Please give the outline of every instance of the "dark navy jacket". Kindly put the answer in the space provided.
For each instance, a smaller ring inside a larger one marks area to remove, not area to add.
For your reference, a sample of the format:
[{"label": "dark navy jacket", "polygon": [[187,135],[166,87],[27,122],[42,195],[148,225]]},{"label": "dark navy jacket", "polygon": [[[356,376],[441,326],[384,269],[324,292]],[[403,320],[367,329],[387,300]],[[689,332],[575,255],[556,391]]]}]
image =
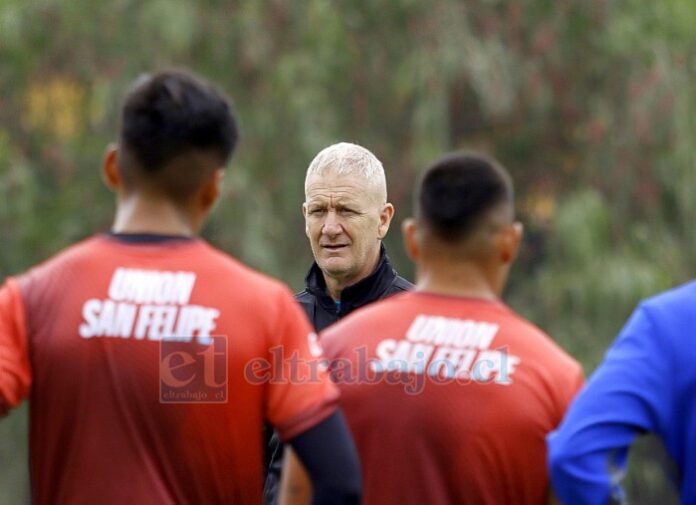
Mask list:
[{"label": "dark navy jacket", "polygon": [[314,263],[307,275],[305,281],[305,290],[295,295],[317,332],[321,331],[356,309],[388,296],[412,289],[413,285],[405,279],[399,276],[393,268],[383,247],[382,247],[378,264],[374,272],[369,276],[354,285],[348,287],[341,292],[340,310],[337,310],[337,305],[327,292],[324,277],[318,265]]}]

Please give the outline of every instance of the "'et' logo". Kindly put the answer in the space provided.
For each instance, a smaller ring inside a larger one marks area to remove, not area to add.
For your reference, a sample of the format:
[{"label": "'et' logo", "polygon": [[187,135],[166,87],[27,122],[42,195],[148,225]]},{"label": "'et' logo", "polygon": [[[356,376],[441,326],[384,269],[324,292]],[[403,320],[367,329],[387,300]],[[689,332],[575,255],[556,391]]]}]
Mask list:
[{"label": "'et' logo", "polygon": [[160,341],[159,381],[160,385],[160,403],[226,403],[228,391],[228,349],[226,336],[213,336],[206,339],[205,344],[195,339],[189,342],[173,339],[164,339]]}]

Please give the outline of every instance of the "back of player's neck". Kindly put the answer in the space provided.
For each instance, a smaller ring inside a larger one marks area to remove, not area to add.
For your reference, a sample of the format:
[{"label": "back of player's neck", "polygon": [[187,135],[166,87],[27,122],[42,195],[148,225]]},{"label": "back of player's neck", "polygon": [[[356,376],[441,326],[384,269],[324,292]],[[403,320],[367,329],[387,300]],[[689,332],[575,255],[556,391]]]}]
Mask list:
[{"label": "back of player's neck", "polygon": [[194,236],[196,228],[192,219],[183,211],[166,199],[140,195],[132,195],[119,200],[112,230],[115,233]]},{"label": "back of player's neck", "polygon": [[480,266],[472,263],[452,263],[435,265],[423,264],[417,266],[416,278],[417,290],[438,294],[493,300],[498,300],[500,294],[496,288],[495,281],[490,273]]}]

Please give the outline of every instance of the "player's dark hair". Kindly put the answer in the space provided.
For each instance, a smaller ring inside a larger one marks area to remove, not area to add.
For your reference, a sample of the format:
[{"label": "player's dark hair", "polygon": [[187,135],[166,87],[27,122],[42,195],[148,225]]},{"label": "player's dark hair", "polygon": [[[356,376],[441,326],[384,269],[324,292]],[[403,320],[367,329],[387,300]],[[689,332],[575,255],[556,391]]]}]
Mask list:
[{"label": "player's dark hair", "polygon": [[224,166],[231,156],[238,138],[237,125],[229,100],[212,85],[186,71],[180,70],[169,70],[139,78],[126,97],[121,111],[120,126],[120,159],[119,166],[126,184],[145,178],[155,182],[157,186],[177,200],[185,199],[195,191],[209,171],[198,164],[180,164],[172,168],[172,162],[185,155],[196,154],[212,155],[217,168]]},{"label": "player's dark hair", "polygon": [[427,169],[421,180],[416,198],[416,213],[425,226],[438,238],[447,242],[455,242],[468,237],[482,222],[491,210],[502,204],[514,205],[514,197],[512,181],[506,170],[496,162],[484,156],[473,153],[459,153],[446,156]]}]

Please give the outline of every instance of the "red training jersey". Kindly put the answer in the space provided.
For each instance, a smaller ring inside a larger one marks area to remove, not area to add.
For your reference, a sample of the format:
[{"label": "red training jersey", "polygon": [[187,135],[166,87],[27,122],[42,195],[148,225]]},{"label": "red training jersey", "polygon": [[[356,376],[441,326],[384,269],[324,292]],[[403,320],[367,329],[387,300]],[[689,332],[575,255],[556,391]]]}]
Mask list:
[{"label": "red training jersey", "polygon": [[546,464],[545,436],[559,424],[572,398],[584,381],[580,365],[540,331],[499,302],[411,291],[363,308],[322,333],[322,346],[332,365],[332,375],[341,389],[341,403],[362,461],[365,505],[413,504],[454,505],[545,504],[549,486]]},{"label": "red training jersey", "polygon": [[[312,366],[321,355],[308,321],[285,286],[250,269],[198,239],[134,244],[106,235],[86,240],[21,276],[9,279],[0,290],[0,407],[11,408],[30,395],[30,461],[34,504],[259,504],[262,496],[262,427],[265,419],[274,425],[284,439],[292,438],[328,417],[335,410],[339,393],[320,366]],[[267,380],[272,369],[276,379],[292,376],[292,380]],[[289,354],[298,358],[290,371]]]}]

